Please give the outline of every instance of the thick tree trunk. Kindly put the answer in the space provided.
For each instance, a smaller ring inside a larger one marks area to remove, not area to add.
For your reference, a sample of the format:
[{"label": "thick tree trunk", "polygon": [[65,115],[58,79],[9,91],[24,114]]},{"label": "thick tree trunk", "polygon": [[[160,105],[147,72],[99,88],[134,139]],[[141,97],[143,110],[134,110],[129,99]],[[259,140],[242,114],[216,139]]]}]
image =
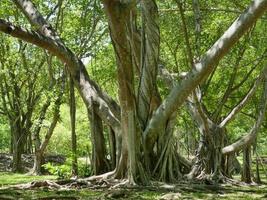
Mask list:
[{"label": "thick tree trunk", "polygon": [[128,178],[129,182],[133,184],[138,182],[142,183],[146,182],[146,179],[140,157],[141,138],[140,129],[138,126],[137,115],[136,109],[134,79],[134,68],[133,57],[131,54],[131,40],[133,33],[133,20],[132,22],[134,2],[123,3],[116,1],[111,1],[105,0],[104,3],[105,10],[109,21],[110,33],[116,56],[118,71],[119,97],[121,108],[121,135],[122,139],[121,154],[118,163],[116,167],[115,176],[121,178]]}]

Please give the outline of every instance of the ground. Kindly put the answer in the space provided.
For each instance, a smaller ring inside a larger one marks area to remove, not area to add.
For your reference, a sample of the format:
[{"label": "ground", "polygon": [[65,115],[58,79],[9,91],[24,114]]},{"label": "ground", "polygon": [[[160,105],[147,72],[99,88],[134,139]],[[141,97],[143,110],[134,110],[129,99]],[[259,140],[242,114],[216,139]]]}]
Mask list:
[{"label": "ground", "polygon": [[57,199],[90,199],[94,200],[99,199],[99,200],[110,199],[122,199],[153,200],[164,199],[171,200],[176,198],[179,199],[199,199],[212,200],[218,199],[237,200],[242,199],[246,200],[263,199],[267,199],[267,185],[246,185],[242,186],[224,185],[220,185],[216,186],[212,185],[184,184],[174,185],[160,184],[156,187],[144,187],[128,189],[123,188],[115,189],[102,188],[94,189],[83,188],[78,190],[72,189],[61,189],[57,190],[44,187],[36,189],[23,190],[14,188],[16,184],[26,183],[38,180],[54,180],[55,176],[31,176],[19,174],[5,173],[0,172],[0,200],[30,199],[48,200]]}]

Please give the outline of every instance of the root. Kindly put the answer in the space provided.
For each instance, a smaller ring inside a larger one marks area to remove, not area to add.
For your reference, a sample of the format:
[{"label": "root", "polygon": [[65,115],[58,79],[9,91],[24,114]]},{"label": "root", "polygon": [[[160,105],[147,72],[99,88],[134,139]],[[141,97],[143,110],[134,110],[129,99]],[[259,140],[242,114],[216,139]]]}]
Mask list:
[{"label": "root", "polygon": [[62,189],[66,187],[60,185],[55,182],[47,180],[44,181],[34,181],[30,183],[17,185],[13,187],[10,188],[13,188],[22,190],[27,189],[34,189],[42,187],[42,188],[55,189]]},{"label": "root", "polygon": [[127,188],[131,186],[132,186],[133,182],[132,184],[127,178],[126,180],[122,180],[122,182],[120,182],[115,185],[110,188],[112,189],[121,188],[125,187],[124,188],[126,187]]},{"label": "root", "polygon": [[102,180],[107,180],[113,178],[114,178],[115,174],[116,174],[115,171],[116,170],[109,172],[108,172],[104,174],[92,176],[88,178],[84,179],[85,180],[92,182],[96,182]]}]

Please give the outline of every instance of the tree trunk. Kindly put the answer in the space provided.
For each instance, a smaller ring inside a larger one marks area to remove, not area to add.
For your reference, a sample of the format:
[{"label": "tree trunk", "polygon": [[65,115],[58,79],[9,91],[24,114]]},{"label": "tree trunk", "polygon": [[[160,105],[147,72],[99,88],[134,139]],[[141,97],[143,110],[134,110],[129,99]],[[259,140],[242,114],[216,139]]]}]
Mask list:
[{"label": "tree trunk", "polygon": [[12,126],[13,145],[13,160],[12,171],[15,172],[21,172],[23,171],[22,162],[21,156],[24,148],[24,140],[23,136],[24,137],[23,133],[21,133],[21,129],[18,123],[18,119],[17,119]]},{"label": "tree trunk", "polygon": [[32,139],[32,135],[30,131],[27,137],[27,146],[26,153],[28,154],[32,154],[33,152]]},{"label": "tree trunk", "polygon": [[54,110],[53,114],[53,118],[49,128],[47,131],[43,141],[41,143],[40,135],[39,135],[41,127],[40,125],[44,119],[47,110],[50,104],[50,99],[45,103],[41,111],[41,113],[39,119],[39,127],[38,125],[35,131],[34,129],[34,134],[35,152],[34,166],[31,172],[33,174],[41,175],[40,174],[42,173],[41,166],[42,168],[43,157],[44,153],[56,126],[59,120],[60,116],[60,106],[62,102],[61,101],[63,93],[64,87],[64,78],[63,76],[61,92],[59,93],[57,98],[55,102]]},{"label": "tree trunk", "polygon": [[[223,175],[222,170],[223,170],[221,166],[222,162],[222,154],[221,149],[223,148],[224,144],[224,139],[225,131],[217,126],[213,124],[210,128],[210,132],[205,134],[204,136],[202,133],[200,140],[199,145],[196,156],[196,159],[193,166],[191,171],[188,175],[188,179],[189,177],[191,179],[195,177],[199,179],[208,179],[216,182],[221,181],[222,175]],[[207,139],[207,136],[211,136],[209,137]]]},{"label": "tree trunk", "polygon": [[43,170],[42,166],[44,163],[44,159],[43,152],[42,152],[39,150],[35,150],[34,159],[34,165],[32,170],[32,174],[37,175],[39,175],[43,174]]},{"label": "tree trunk", "polygon": [[[90,123],[91,129],[92,149],[92,161],[91,166],[92,164],[92,170],[94,175],[98,175],[107,172],[109,168],[108,162],[106,156],[106,151],[105,140],[103,132],[103,126],[101,118],[98,116],[94,109],[94,107],[92,107],[90,111],[88,108],[88,112]],[[92,105],[94,105],[93,102]]]},{"label": "tree trunk", "polygon": [[250,145],[246,147],[243,150],[243,166],[242,177],[242,181],[244,181],[246,183],[250,183],[252,182],[252,178],[250,177],[252,177],[251,164],[251,147]]},{"label": "tree trunk", "polygon": [[119,99],[121,107],[121,136],[122,140],[121,149],[121,153],[117,167],[116,165],[115,177],[122,178],[127,178],[131,184],[148,182],[141,162],[141,148],[141,131],[138,126],[135,90],[134,83],[134,59],[132,54],[131,56],[131,39],[133,34],[133,15],[134,11],[133,8],[134,2],[130,2],[124,3],[116,1],[104,1],[105,10],[108,17],[110,29],[110,33],[114,49],[116,53],[117,69],[118,71]]},{"label": "tree trunk", "polygon": [[75,129],[76,125],[76,109],[75,94],[74,85],[73,81],[71,77],[69,77],[70,97],[70,113],[71,131],[71,140],[72,158],[72,175],[74,176],[78,175],[78,170],[77,153],[77,141]]},{"label": "tree trunk", "polygon": [[259,161],[260,158],[257,154],[256,159],[256,175],[255,182],[259,184],[263,183],[262,182],[260,176]]},{"label": "tree trunk", "polygon": [[222,168],[223,174],[228,177],[231,178],[232,178],[232,175],[236,173],[240,173],[241,171],[241,166],[238,160],[237,159],[235,154],[233,153],[234,154],[223,155]]},{"label": "tree trunk", "polygon": [[109,129],[109,148],[110,156],[111,164],[111,168],[112,170],[115,169],[116,165],[116,137],[114,132],[110,126]]}]

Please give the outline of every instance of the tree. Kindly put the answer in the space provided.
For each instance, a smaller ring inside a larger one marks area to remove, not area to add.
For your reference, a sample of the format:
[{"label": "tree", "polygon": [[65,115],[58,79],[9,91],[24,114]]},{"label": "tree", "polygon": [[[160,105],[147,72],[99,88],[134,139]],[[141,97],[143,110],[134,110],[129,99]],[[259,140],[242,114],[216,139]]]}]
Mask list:
[{"label": "tree", "polygon": [[0,19],[0,31],[45,49],[62,61],[66,66],[73,80],[89,111],[95,114],[115,132],[117,139],[117,157],[116,169],[112,172],[105,175],[120,178],[127,178],[130,184],[139,183],[148,184],[150,174],[159,180],[167,180],[172,181],[180,176],[183,163],[179,155],[175,150],[175,145],[172,140],[174,123],[176,114],[188,97],[214,70],[223,56],[227,54],[234,45],[253,25],[263,14],[267,8],[267,0],[255,0],[250,5],[233,23],[217,41],[202,57],[198,62],[192,63],[193,68],[179,84],[174,86],[165,99],[161,100],[156,83],[159,62],[160,40],[160,30],[158,22],[158,10],[156,2],[152,0],[147,1],[143,0],[138,3],[134,1],[103,0],[104,9],[108,20],[110,35],[116,56],[118,76],[118,87],[119,105],[105,93],[98,86],[89,76],[83,63],[63,42],[51,26],[39,12],[31,1],[13,0],[34,27],[35,31],[29,31]]}]

